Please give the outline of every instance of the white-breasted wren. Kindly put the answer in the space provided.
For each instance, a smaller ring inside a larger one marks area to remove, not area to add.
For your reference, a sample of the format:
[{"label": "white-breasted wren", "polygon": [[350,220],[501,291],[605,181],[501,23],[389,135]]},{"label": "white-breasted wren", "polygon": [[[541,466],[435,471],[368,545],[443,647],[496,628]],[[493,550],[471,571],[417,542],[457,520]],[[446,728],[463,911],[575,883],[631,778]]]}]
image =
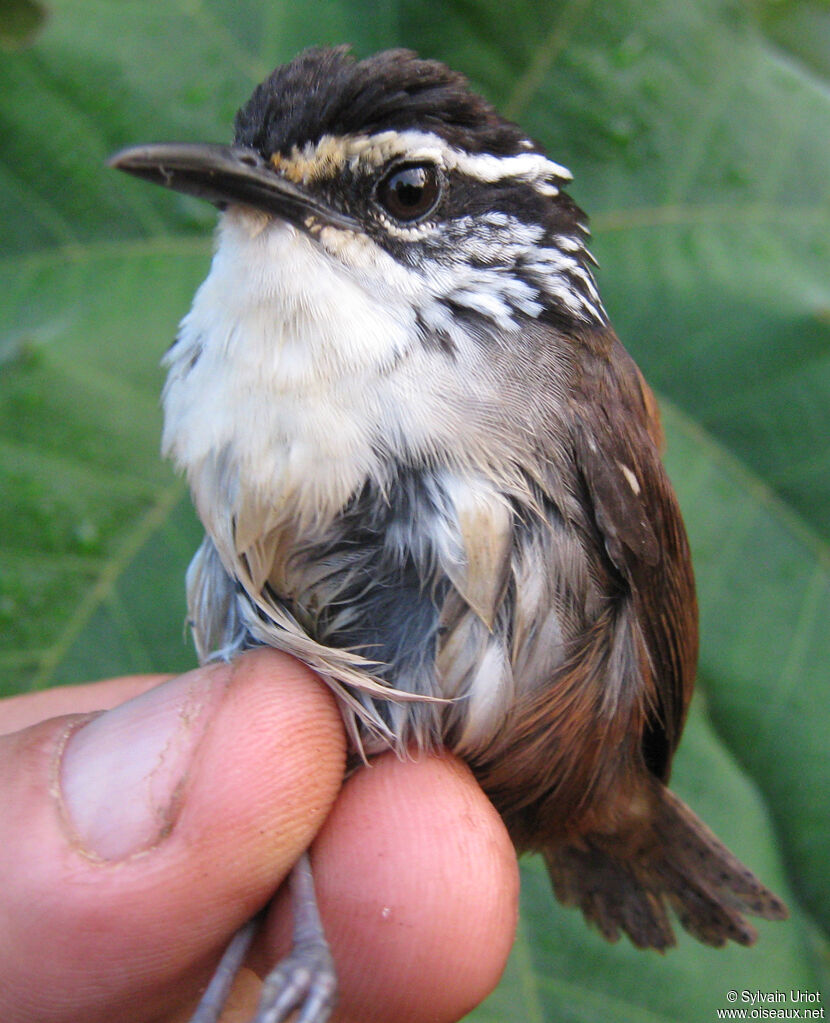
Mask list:
[{"label": "white-breasted wren", "polygon": [[[637,946],[663,949],[675,943],[668,910],[703,943],[753,942],[745,914],[781,919],[787,910],[665,786],[694,684],[698,640],[695,590],[685,527],[660,455],[662,436],[655,399],[609,323],[596,287],[584,215],[563,190],[571,175],[443,65],[398,49],[355,62],[344,48],[310,50],[274,72],[237,113],[234,145],[166,144],[132,147],[113,158],[114,167],[213,202],[222,210],[212,266],[166,357],[163,449],[187,475],[206,536],[187,573],[189,612],[200,658],[229,657],[262,643],[301,657],[335,690],[356,754],[449,748],[466,760],[504,820],[518,849],[542,852],[559,900],[578,907],[612,941],[623,930]],[[257,1019],[283,1020],[298,1006],[304,1023],[320,1023],[330,1010],[332,983],[321,933],[312,970],[282,964]],[[301,915],[315,923],[306,858],[294,870]]]}]

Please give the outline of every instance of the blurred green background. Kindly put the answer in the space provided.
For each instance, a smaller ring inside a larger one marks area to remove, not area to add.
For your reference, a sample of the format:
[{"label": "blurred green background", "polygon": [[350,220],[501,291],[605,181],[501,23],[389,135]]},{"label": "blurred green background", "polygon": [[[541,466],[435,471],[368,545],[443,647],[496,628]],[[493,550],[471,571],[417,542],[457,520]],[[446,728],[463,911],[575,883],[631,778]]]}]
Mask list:
[{"label": "blurred green background", "polygon": [[700,1021],[714,1019],[729,989],[830,991],[827,935],[830,924],[830,700],[830,5],[824,0],[618,0],[498,0],[313,0],[303,5],[287,0],[54,0],[46,9],[26,0],[0,0],[0,691],[7,693],[125,672],[187,668],[194,658],[183,632],[183,573],[200,534],[182,484],[158,458],[160,371],[157,364],[209,263],[214,212],[197,201],[143,185],[104,168],[105,157],[126,143],[160,140],[228,140],[233,113],[271,68],[309,44],[352,42],[357,55],[400,44],[451,63],[575,173],[572,194],[591,216],[604,300],[618,331],[661,397],[668,434],[668,465],[679,493],[694,549],[703,618],[699,693],[675,771],[675,787],[735,851],[791,902],[792,920],[764,926],[754,949],[707,950],[684,938],[665,958],[603,943],[574,912],[556,906],[538,862],[526,861],[520,933],[502,985],[470,1018],[475,1021]]}]

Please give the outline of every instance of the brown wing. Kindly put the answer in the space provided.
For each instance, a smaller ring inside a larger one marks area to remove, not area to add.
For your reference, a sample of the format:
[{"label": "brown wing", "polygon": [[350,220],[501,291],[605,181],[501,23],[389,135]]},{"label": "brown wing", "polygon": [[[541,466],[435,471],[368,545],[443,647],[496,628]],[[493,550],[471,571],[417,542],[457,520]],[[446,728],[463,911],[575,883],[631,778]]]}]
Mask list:
[{"label": "brown wing", "polygon": [[679,740],[694,682],[698,638],[695,590],[687,537],[676,498],[660,459],[661,432],[655,399],[638,369],[615,336],[606,353],[588,353],[578,388],[573,392],[574,450],[592,507],[593,516],[609,558],[631,595],[635,612],[649,656],[652,678],[645,680],[649,694],[649,718],[642,742],[647,766],[664,781],[668,776],[672,755]]}]

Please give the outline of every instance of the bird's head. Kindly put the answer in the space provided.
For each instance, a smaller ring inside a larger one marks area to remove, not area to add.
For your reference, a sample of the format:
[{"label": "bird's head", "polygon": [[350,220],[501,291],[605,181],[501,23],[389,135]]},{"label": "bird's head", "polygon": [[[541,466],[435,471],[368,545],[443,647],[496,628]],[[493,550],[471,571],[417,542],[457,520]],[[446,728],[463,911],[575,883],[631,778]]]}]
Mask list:
[{"label": "bird's head", "polygon": [[189,476],[203,520],[218,506],[232,505],[240,534],[241,506],[273,507],[275,488],[303,494],[300,505],[310,515],[340,507],[366,477],[384,484],[390,465],[454,461],[491,473],[537,456],[535,437],[559,429],[581,346],[609,333],[592,274],[583,215],[562,189],[571,176],[445,65],[396,49],[356,62],[345,48],[311,50],[273,72],[237,113],[233,145],[163,144],[129,148],[112,159],[114,166],[144,179],[209,200],[222,209],[213,264],[168,354],[163,448]]},{"label": "bird's head", "polygon": [[[407,50],[389,50],[358,62],[341,48],[311,50],[273,71],[236,115],[234,145],[165,144],[131,147],[112,159],[117,168],[177,190],[200,196],[232,212],[224,231],[237,246],[246,235],[265,259],[272,258],[263,235],[301,234],[334,273],[342,273],[426,339],[453,348],[465,326],[514,331],[525,318],[545,318],[553,327],[585,327],[605,319],[591,273],[583,214],[562,191],[570,172],[547,158],[538,145],[470,89],[464,77],[436,61],[422,60]],[[297,273],[308,271],[309,261],[299,258]],[[251,279],[262,280],[262,270],[254,270]]]}]

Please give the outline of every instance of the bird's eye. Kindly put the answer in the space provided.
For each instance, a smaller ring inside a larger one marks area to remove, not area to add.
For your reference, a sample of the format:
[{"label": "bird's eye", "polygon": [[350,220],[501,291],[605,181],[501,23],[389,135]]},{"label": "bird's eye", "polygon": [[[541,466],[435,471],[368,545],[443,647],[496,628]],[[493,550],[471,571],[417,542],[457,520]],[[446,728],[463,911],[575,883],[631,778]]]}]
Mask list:
[{"label": "bird's eye", "polygon": [[441,183],[437,168],[432,164],[424,164],[396,165],[381,179],[376,188],[376,199],[383,209],[398,221],[411,222],[424,218],[436,205],[441,195]]}]

